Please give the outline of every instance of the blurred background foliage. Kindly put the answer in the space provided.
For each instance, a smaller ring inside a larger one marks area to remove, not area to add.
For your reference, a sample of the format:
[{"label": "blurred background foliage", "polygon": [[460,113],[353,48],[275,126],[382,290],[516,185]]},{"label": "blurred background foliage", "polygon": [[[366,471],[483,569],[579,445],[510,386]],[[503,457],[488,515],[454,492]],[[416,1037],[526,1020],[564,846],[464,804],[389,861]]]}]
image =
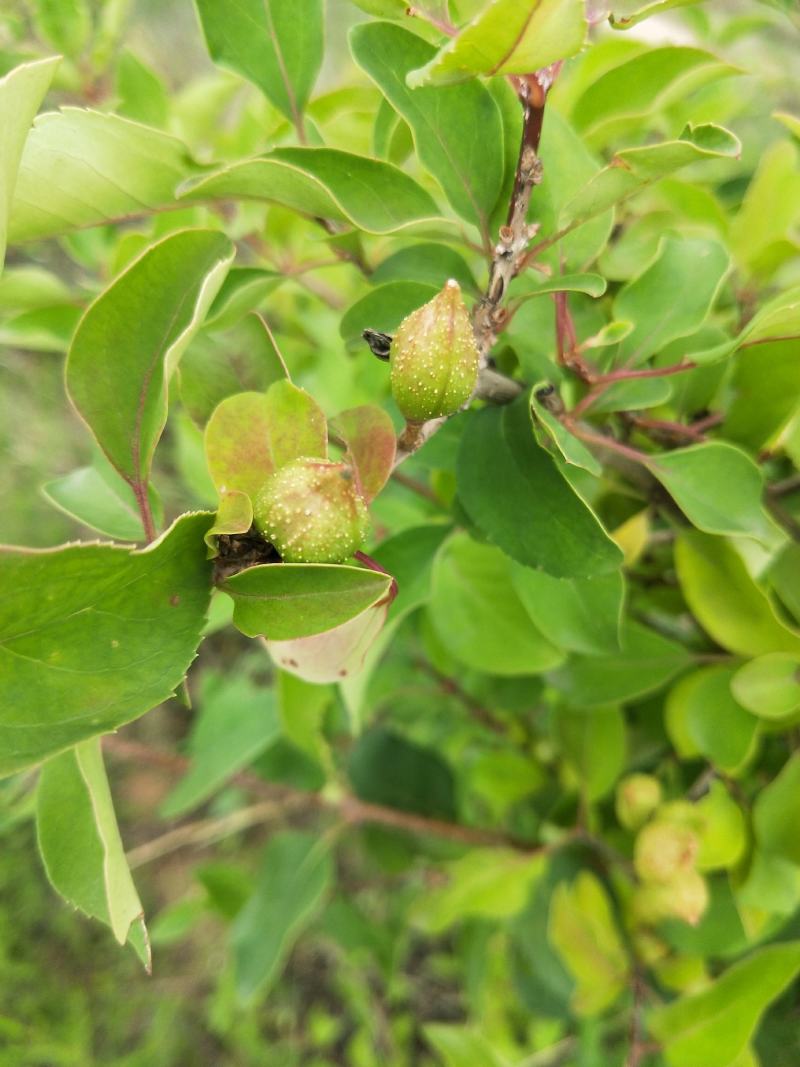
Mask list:
[{"label": "blurred background foliage", "polygon": [[[262,874],[263,849],[321,823],[317,813],[259,804],[242,786],[230,783],[210,797],[203,783],[175,788],[183,770],[132,760],[111,764],[121,825],[150,925],[157,964],[147,981],[132,954],[120,952],[105,929],[71,915],[48,886],[35,852],[31,796],[16,778],[2,783],[0,870],[0,1063],[2,1067],[369,1066],[525,1067],[622,1065],[631,1025],[629,995],[610,1014],[573,1017],[570,1007],[577,981],[547,943],[546,915],[559,880],[581,867],[603,869],[602,859],[581,843],[563,851],[545,878],[534,864],[480,851],[471,860],[455,845],[377,827],[341,829],[335,871],[322,871],[310,921],[264,995],[244,1007],[236,995],[229,931]],[[368,683],[371,730],[353,742],[346,706],[330,688],[299,696],[290,680],[272,686],[267,659],[232,629],[212,631],[191,674],[195,714],[172,701],[127,732],[145,747],[183,749],[197,716],[239,753],[230,757],[255,775],[302,790],[333,789],[344,766],[363,799],[489,824],[499,819],[524,839],[553,824],[571,825],[580,801],[574,782],[589,772],[598,821],[613,821],[613,786],[622,765],[616,711],[601,716],[593,763],[564,716],[554,736],[547,697],[538,681],[464,671],[428,619],[405,621],[389,655]],[[42,547],[93,534],[51,505],[39,487],[92,460],[89,439],[64,401],[62,356],[83,305],[149,242],[180,225],[224,224],[262,273],[254,280],[295,376],[330,412],[386,396],[386,370],[339,334],[343,312],[370,288],[349,260],[337,258],[319,227],[280,207],[241,203],[235,209],[195,206],[11,251],[0,289],[0,541]],[[798,112],[800,31],[793,5],[715,0],[644,24],[624,38],[598,27],[599,47],[571,61],[552,98],[568,114],[586,85],[642,41],[698,45],[730,65],[726,76],[700,78],[644,108],[646,120],[597,129],[588,142],[602,156],[640,136],[673,132],[687,120],[723,122],[742,139],[742,161],[706,164],[702,185],[681,175],[640,196],[599,263],[608,278],[625,282],[652,257],[664,228],[722,236],[739,250],[744,283],[756,292],[800,282],[798,146],[774,112]],[[88,106],[121,114],[179,136],[198,164],[237,159],[294,140],[290,126],[255,87],[211,64],[189,0],[7,0],[0,15],[0,74],[26,59],[59,51],[65,56],[47,106]],[[155,477],[167,517],[216,502],[203,462],[200,427],[221,396],[260,383],[250,324],[233,311],[221,331],[207,328],[186,355]],[[308,111],[310,139],[369,155],[379,137],[390,158],[433,187],[411,156],[411,136],[349,56],[346,31],[369,10],[380,15],[393,3],[328,0],[325,64]],[[675,923],[666,933],[675,972],[660,975],[674,990],[701,986],[707,960],[734,958],[749,941],[723,874],[715,874],[710,915],[695,929]],[[397,533],[439,516],[452,495],[453,436],[446,431],[404,469],[433,488],[425,499],[392,482],[376,505],[376,534]],[[704,766],[690,747],[685,767],[671,756],[648,667],[630,682],[627,745],[636,769],[657,765],[677,796]],[[755,1046],[763,1067],[792,1067],[800,1061],[796,990],[774,1002]],[[419,800],[369,769],[424,760],[431,794]],[[762,781],[782,763],[785,741],[767,736],[760,765]],[[392,278],[386,259],[404,240],[368,238],[367,253]],[[782,939],[800,936],[794,890],[776,925]],[[745,403],[737,415],[741,439],[759,447],[761,428]],[[670,618],[675,590],[649,592],[650,617]],[[259,736],[236,733],[235,714],[258,708]],[[594,313],[589,300],[575,303],[582,336],[591,332]],[[462,270],[482,280],[482,256],[466,252]],[[634,514],[621,497],[606,506],[619,524]],[[630,848],[623,828],[606,833],[608,848]],[[710,367],[693,387],[713,393],[717,370]],[[515,737],[525,756],[496,741],[498,729]],[[525,327],[535,332],[539,310],[532,301]],[[451,893],[444,892],[443,864],[451,865]],[[513,909],[536,886],[527,909]]]}]

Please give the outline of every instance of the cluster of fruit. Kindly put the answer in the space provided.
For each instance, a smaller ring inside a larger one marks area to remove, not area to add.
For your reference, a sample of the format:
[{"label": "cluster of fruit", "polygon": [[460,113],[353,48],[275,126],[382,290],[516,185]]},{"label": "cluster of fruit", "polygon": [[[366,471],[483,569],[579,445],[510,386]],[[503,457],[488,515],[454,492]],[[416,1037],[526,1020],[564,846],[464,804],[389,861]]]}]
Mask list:
[{"label": "cluster of fruit", "polygon": [[[369,524],[367,508],[357,471],[347,463],[316,457],[299,457],[271,474],[254,503],[254,522],[259,533],[273,545],[286,563],[340,563],[353,556],[366,539]],[[416,425],[457,412],[470,398],[477,382],[479,356],[470,319],[457,282],[450,280],[435,298],[409,315],[399,327],[390,349],[392,395],[407,424]]]},{"label": "cluster of fruit", "polygon": [[695,802],[683,799],[664,801],[660,781],[651,775],[637,773],[624,778],[617,787],[616,808],[618,820],[624,828],[636,834],[633,850],[634,867],[639,880],[631,898],[631,916],[639,930],[654,926],[666,919],[677,918],[696,926],[709,907],[709,891],[706,875],[714,871],[734,868],[745,853],[747,841],[746,829],[741,811],[722,781],[714,780],[703,797]]}]

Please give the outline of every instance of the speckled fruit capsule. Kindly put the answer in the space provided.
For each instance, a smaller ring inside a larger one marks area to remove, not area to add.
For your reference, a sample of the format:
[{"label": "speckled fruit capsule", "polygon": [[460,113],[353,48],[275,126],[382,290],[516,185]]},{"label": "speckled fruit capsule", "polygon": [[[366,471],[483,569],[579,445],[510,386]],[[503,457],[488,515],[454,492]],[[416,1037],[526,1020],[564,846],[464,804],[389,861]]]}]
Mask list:
[{"label": "speckled fruit capsule", "polygon": [[390,351],[392,393],[401,412],[409,422],[420,422],[452,414],[468,401],[475,387],[479,366],[479,355],[468,313],[457,281],[449,280],[438,295],[405,318],[395,334]]},{"label": "speckled fruit capsule", "polygon": [[352,470],[348,465],[309,457],[302,457],[292,461],[271,475],[254,501],[254,522],[260,534],[273,544],[285,562],[298,563],[340,563],[352,556],[360,547],[366,536],[369,522],[366,504],[356,485]]}]

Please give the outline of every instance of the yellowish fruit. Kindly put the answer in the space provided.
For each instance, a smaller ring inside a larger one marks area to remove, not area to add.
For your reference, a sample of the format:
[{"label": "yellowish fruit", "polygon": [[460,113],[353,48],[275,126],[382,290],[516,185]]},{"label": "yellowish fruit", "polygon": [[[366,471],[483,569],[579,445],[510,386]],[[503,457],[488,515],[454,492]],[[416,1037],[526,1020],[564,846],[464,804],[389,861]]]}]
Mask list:
[{"label": "yellowish fruit", "polygon": [[271,475],[254,501],[254,522],[260,534],[272,543],[285,562],[298,563],[339,563],[351,557],[361,546],[366,536],[369,522],[366,504],[355,483],[352,470],[348,465],[314,458],[302,457],[289,463]]},{"label": "yellowish fruit", "polygon": [[676,918],[696,926],[708,907],[709,897],[706,881],[697,871],[690,869],[681,871],[669,882],[644,884],[637,889],[634,899],[634,912],[637,918],[644,923],[653,924],[669,918]]},{"label": "yellowish fruit", "polygon": [[636,830],[645,822],[660,804],[662,797],[661,785],[655,777],[646,774],[636,773],[628,776],[619,783],[616,792],[616,811],[620,824],[630,830]]},{"label": "yellowish fruit", "polygon": [[634,848],[634,865],[638,875],[645,881],[666,883],[671,881],[681,873],[693,869],[699,846],[698,836],[688,827],[681,824],[659,820],[647,824],[639,831]]},{"label": "yellowish fruit", "polygon": [[392,392],[399,409],[409,422],[416,423],[453,414],[468,401],[476,385],[479,366],[479,355],[470,319],[457,282],[450,279],[438,295],[404,319],[394,337],[390,351]]}]

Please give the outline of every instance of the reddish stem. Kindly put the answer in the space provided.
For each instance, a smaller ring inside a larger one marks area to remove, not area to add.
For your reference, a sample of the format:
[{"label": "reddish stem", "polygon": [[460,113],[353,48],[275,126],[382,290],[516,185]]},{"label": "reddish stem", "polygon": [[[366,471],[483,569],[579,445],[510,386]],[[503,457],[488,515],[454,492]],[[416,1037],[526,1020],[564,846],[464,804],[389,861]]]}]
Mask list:
[{"label": "reddish stem", "polygon": [[593,384],[603,384],[621,381],[667,376],[687,371],[695,368],[696,364],[690,361],[659,368],[658,367],[635,370],[624,368],[604,374],[597,375],[592,377]]},{"label": "reddish stem", "polygon": [[131,485],[135,497],[142,522],[147,543],[150,543],[155,540],[157,533],[148,497],[147,486],[139,480]]},{"label": "reddish stem", "polygon": [[594,433],[574,424],[570,418],[562,420],[563,424],[574,436],[587,443],[613,451],[637,463],[647,465],[648,457],[644,452],[621,443],[614,438]]}]

